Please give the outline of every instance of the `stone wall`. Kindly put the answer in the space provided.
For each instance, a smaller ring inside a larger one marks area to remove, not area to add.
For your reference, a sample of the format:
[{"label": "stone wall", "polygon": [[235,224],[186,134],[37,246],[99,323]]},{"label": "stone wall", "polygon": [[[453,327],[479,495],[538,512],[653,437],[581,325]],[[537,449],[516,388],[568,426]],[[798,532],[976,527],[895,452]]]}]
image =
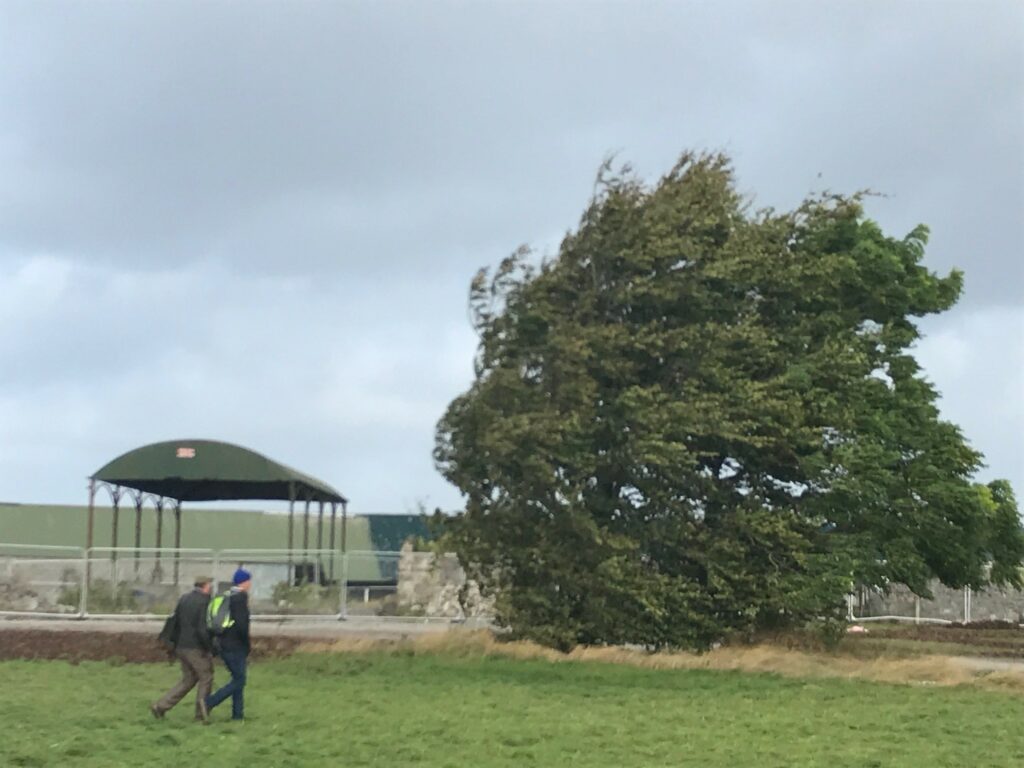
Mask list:
[{"label": "stone wall", "polygon": [[[437,556],[429,552],[415,552],[408,542],[399,553],[395,601],[398,614],[466,619],[487,618],[493,615],[493,601],[482,598],[476,584],[468,581],[454,554]],[[137,574],[131,557],[123,557],[115,567],[108,559],[94,560],[90,596],[100,596],[105,584],[108,593],[113,582],[129,592],[134,610],[160,612],[170,606],[197,575],[212,575],[223,583],[229,579],[236,563],[222,562],[215,569],[210,561],[181,559],[178,587],[172,583],[173,560],[167,556],[162,563],[162,578],[155,578],[153,558],[144,558]],[[0,610],[74,612],[78,606],[66,604],[61,598],[80,588],[84,567],[81,559],[50,559],[0,556]],[[859,618],[889,615],[960,622],[964,621],[964,591],[933,584],[934,600],[918,600],[906,587],[896,587],[885,593],[867,589],[854,596],[853,614]],[[1024,623],[1024,591],[989,589],[970,593],[970,620],[975,621],[998,620]],[[287,567],[279,563],[249,563],[249,567],[257,576],[254,608],[267,610],[280,608],[269,603],[274,586],[287,578]],[[102,610],[99,600],[89,610]]]},{"label": "stone wall", "polygon": [[[459,619],[487,617],[493,614],[493,600],[483,599],[476,584],[469,582],[455,555],[447,554],[438,557],[428,552],[415,552],[408,542],[402,547],[398,568],[397,599],[399,614],[445,617]],[[935,619],[953,622],[963,622],[965,617],[965,590],[950,589],[936,582],[931,587],[934,599],[919,601],[907,587],[898,586],[885,593],[874,590],[863,590],[854,597],[853,613],[859,618],[888,615],[910,618]],[[970,620],[975,622],[994,620],[1024,623],[1024,591],[989,589],[981,591],[972,591],[969,598]],[[465,590],[464,602],[460,604],[460,590]]]},{"label": "stone wall", "polygon": [[76,611],[78,607],[61,604],[58,600],[70,590],[77,590],[81,584],[83,567],[82,560],[35,559],[0,557],[0,610],[13,611],[33,611],[67,613]]},{"label": "stone wall", "polygon": [[[115,562],[106,557],[93,559],[91,565],[89,610],[93,612],[165,612],[173,606],[181,593],[188,590],[197,576],[212,576],[220,581],[222,587],[229,583],[234,567],[232,563],[222,563],[215,569],[212,562],[180,559],[177,586],[173,581],[174,565],[173,556],[164,556],[158,569],[152,557],[141,558],[137,571],[134,559],[127,554]],[[77,612],[85,565],[81,558],[58,559],[54,558],[0,557],[0,610],[69,613]],[[253,598],[269,600],[274,584],[269,578],[272,574],[278,580],[288,578],[285,565],[254,566],[251,570],[261,578]],[[118,595],[117,605],[111,604]]]},{"label": "stone wall", "polygon": [[[935,582],[931,586],[933,600],[918,599],[904,586],[893,587],[887,594],[872,590],[863,590],[855,596],[853,611],[858,618],[891,615],[905,617],[919,616],[923,619],[938,619],[953,622],[963,622],[965,618],[965,591],[961,589],[952,589]],[[986,589],[981,591],[971,591],[969,598],[969,615],[972,622],[994,620],[1022,623],[1024,619],[1024,592],[1017,590]]]},{"label": "stone wall", "polygon": [[454,553],[437,556],[431,552],[415,552],[408,541],[401,549],[398,567],[397,600],[399,612],[405,614],[462,619],[483,618],[492,615],[493,601],[483,598],[476,584],[468,580]]},{"label": "stone wall", "polygon": [[980,592],[976,591],[971,594],[970,601],[971,621],[994,620],[1000,620],[1024,623],[1024,593],[1017,590],[1003,590],[989,589]]}]

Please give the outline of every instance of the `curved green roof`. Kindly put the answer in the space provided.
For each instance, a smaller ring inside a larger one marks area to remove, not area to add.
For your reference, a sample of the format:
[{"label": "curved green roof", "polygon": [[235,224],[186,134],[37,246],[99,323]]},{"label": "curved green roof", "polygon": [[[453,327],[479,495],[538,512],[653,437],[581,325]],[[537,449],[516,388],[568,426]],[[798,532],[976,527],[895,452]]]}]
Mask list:
[{"label": "curved green roof", "polygon": [[325,483],[246,448],[228,443],[208,440],[176,440],[147,445],[128,452],[108,463],[92,475],[92,479],[184,501],[247,500],[306,500],[330,502],[347,502],[337,490]]}]

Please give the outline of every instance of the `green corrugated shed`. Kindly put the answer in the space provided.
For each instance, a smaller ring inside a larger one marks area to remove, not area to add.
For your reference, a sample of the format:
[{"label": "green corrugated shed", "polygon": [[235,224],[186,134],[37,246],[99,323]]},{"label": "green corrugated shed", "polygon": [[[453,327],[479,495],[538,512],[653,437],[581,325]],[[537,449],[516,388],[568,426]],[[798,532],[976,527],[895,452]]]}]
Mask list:
[{"label": "green corrugated shed", "polygon": [[201,439],[186,439],[155,443],[134,449],[107,463],[93,475],[91,479],[184,501],[249,500],[306,500],[342,503],[346,500],[337,490],[320,480],[271,459],[253,450],[227,442]]}]

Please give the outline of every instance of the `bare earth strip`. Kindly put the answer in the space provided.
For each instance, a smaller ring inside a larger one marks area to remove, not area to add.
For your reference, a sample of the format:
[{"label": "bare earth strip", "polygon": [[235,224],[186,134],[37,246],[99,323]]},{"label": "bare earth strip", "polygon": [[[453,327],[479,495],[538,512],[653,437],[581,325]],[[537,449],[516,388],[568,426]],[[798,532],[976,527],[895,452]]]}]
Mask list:
[{"label": "bare earth strip", "polygon": [[[656,669],[709,669],[778,674],[788,677],[864,679],[890,683],[917,685],[970,685],[1024,693],[1024,660],[961,656],[928,655],[910,658],[861,659],[848,656],[813,653],[767,645],[724,648],[706,654],[654,653],[618,648],[580,648],[565,654],[528,643],[498,641],[491,632],[443,622],[419,622],[362,619],[345,621],[327,620],[254,623],[254,655],[261,659],[301,653],[352,653],[397,650],[412,653],[443,653],[470,656],[496,656],[547,660],[553,662],[576,661],[619,664]],[[128,662],[153,662],[167,659],[155,640],[163,622],[148,620],[115,620],[61,621],[28,619],[24,620],[0,620],[0,659],[64,659],[72,662],[110,659]]]},{"label": "bare earth strip", "polygon": [[[262,638],[286,637],[296,639],[316,639],[321,640],[353,636],[397,640],[433,633],[464,629],[463,625],[442,621],[389,620],[370,617],[360,617],[341,621],[331,618],[306,620],[294,619],[286,621],[262,620],[256,617],[253,623],[253,635]],[[57,632],[130,633],[157,635],[164,624],[162,620],[142,619],[90,619],[86,620],[64,619],[0,619],[0,631],[22,629]]]}]

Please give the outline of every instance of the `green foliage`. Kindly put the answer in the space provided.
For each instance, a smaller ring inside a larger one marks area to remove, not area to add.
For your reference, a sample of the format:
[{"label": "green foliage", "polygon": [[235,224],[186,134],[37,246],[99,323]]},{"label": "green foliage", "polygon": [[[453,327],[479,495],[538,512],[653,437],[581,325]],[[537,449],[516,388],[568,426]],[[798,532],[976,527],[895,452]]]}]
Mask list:
[{"label": "green foliage", "polygon": [[77,584],[73,585],[61,587],[56,601],[58,605],[72,607],[77,609],[80,605],[81,595],[81,586]]},{"label": "green foliage", "polygon": [[[97,579],[91,579],[89,587],[87,611],[94,614],[113,613],[129,613],[138,612],[140,608],[133,586],[125,582],[113,583],[109,580]],[[80,604],[81,585],[67,586],[60,591],[57,603],[77,608]]]},{"label": "green foliage", "polygon": [[62,570],[61,581],[63,585],[58,592],[56,601],[58,605],[71,607],[77,610],[80,606],[81,594],[81,578],[77,571],[71,568]]},{"label": "green foliage", "polygon": [[922,265],[927,228],[893,239],[863,215],[862,195],[813,197],[791,212],[751,211],[737,191],[725,156],[687,154],[652,188],[606,164],[594,199],[555,257],[536,263],[525,248],[473,278],[469,302],[480,340],[474,385],[452,402],[438,426],[435,456],[440,471],[466,495],[465,512],[446,525],[446,539],[486,594],[495,595],[499,621],[516,633],[562,649],[581,643],[622,643],[703,648],[727,634],[842,617],[843,597],[855,582],[881,586],[902,582],[923,595],[934,576],[951,586],[1014,582],[1024,546],[1008,487],[990,490],[991,505],[970,481],[982,461],[954,425],[939,419],[934,388],[921,375],[910,348],[919,336],[914,318],[950,309],[961,292],[961,273],[939,277]]},{"label": "green foliage", "polygon": [[990,581],[999,584],[1007,584],[1020,588],[1024,586],[1017,547],[1017,539],[1019,535],[1020,517],[1015,496],[1009,482],[1005,480],[995,480],[984,486],[979,486],[978,491],[989,520],[987,545],[992,563]]},{"label": "green foliage", "polygon": [[[246,695],[246,724],[231,724],[229,707],[214,709],[211,727],[194,725],[192,694],[160,721],[151,718],[146,706],[179,678],[178,665],[35,662],[0,662],[0,721],[6,726],[0,744],[0,765],[90,768],[117,766],[177,768],[183,764],[222,766],[390,766],[512,768],[523,766],[585,766],[592,768],[783,766],[790,768],[843,768],[983,765],[987,768],[1019,767],[1024,750],[1024,731],[1019,726],[1019,698],[1013,694],[954,688],[885,685],[848,680],[810,679],[703,671],[646,670],[607,664],[524,661],[496,658],[396,654],[299,654],[287,660],[254,662]],[[219,686],[227,677],[219,661],[214,672]]]},{"label": "green foliage", "polygon": [[[373,606],[370,615],[385,617],[424,617],[424,610],[419,607],[414,607],[400,603],[396,594],[390,593],[371,600],[369,604]],[[363,615],[367,606],[356,600],[349,603],[349,615]]]},{"label": "green foliage", "polygon": [[842,642],[846,638],[848,626],[847,623],[834,617],[830,617],[823,620],[816,624],[815,627],[823,645],[826,649],[833,652],[838,650]]},{"label": "green foliage", "polygon": [[284,613],[303,613],[307,612],[334,613],[340,609],[340,586],[323,586],[313,583],[293,585],[286,581],[280,581],[274,585],[272,592],[272,600],[276,611]]}]

